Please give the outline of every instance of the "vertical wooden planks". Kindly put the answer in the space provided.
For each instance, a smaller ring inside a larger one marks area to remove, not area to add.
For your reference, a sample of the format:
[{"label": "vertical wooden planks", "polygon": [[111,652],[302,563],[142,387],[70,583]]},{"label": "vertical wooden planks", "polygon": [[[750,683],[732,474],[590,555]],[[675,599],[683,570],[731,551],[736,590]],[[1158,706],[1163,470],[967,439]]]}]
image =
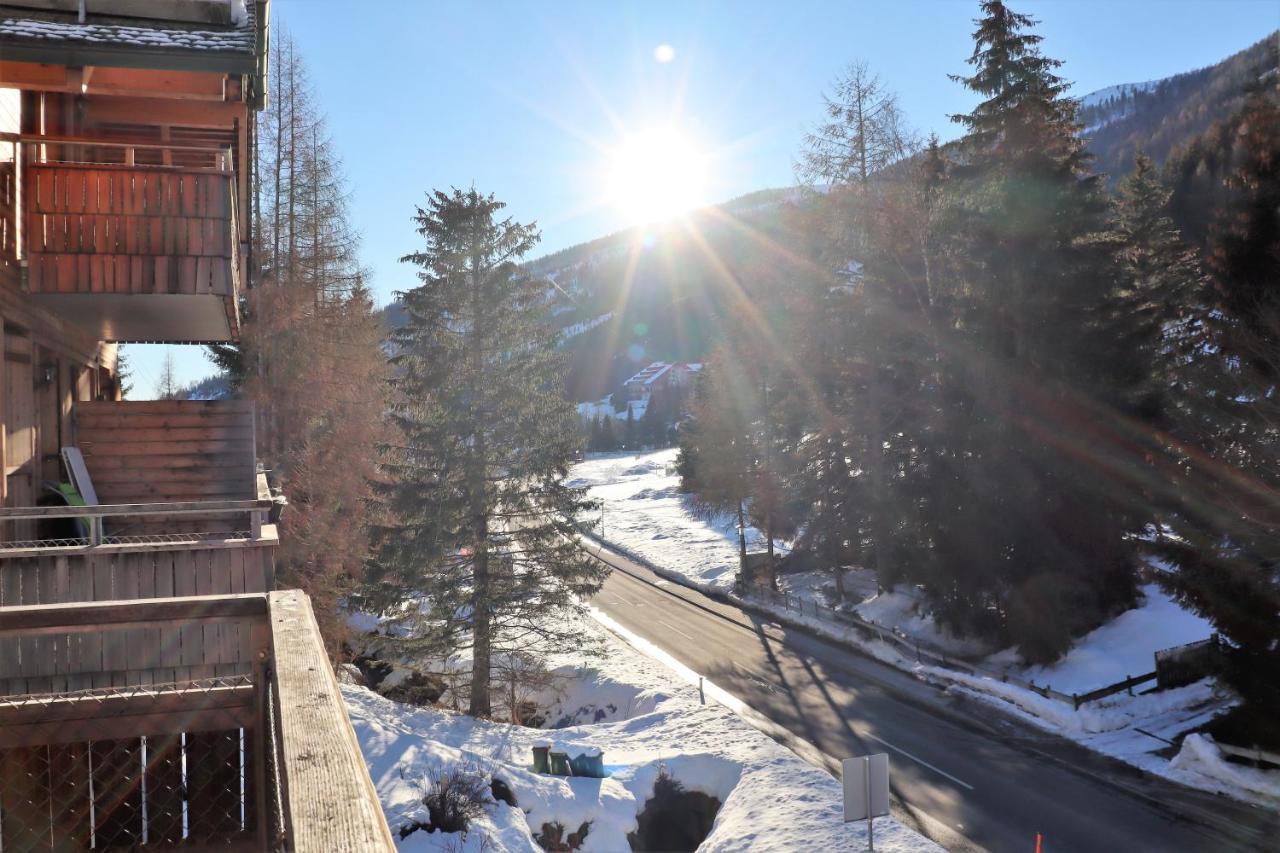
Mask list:
[{"label": "vertical wooden planks", "polygon": [[232,262],[240,242],[232,232],[231,180],[228,176],[104,166],[92,169],[62,164],[45,164],[30,167],[35,200],[27,215],[28,285],[34,293],[171,293],[231,295]]}]

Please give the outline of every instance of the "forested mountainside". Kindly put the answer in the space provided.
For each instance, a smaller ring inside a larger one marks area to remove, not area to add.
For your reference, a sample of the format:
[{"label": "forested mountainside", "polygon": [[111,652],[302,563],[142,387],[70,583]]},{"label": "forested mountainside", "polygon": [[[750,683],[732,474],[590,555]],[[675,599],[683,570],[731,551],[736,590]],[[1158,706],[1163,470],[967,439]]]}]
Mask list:
[{"label": "forested mountainside", "polygon": [[[705,356],[723,318],[723,299],[734,292],[740,271],[758,268],[768,257],[762,250],[767,241],[793,242],[795,235],[786,233],[784,211],[804,205],[807,191],[793,188],[761,190],[691,214],[687,227],[636,229],[616,233],[541,257],[527,265],[530,272],[554,283],[555,314],[572,359],[568,393],[573,400],[592,400],[618,390],[625,379],[653,360],[696,361]],[[1280,43],[1274,35],[1212,66],[1149,82],[1116,85],[1082,96],[1080,117],[1097,170],[1114,183],[1132,170],[1135,153],[1140,149],[1161,165],[1176,151],[1192,147],[1215,126],[1238,114],[1250,92],[1280,82]],[[387,308],[388,325],[401,322],[398,305]],[[1195,233],[1196,223],[1179,221]]]},{"label": "forested mountainside", "polygon": [[1161,165],[1175,149],[1204,133],[1213,124],[1239,113],[1250,91],[1280,84],[1280,40],[1273,34],[1215,65],[1151,82],[1110,87],[1083,97],[1079,118],[1085,129],[1089,149],[1095,156],[1095,169],[1110,176],[1113,183],[1131,170],[1135,152],[1141,150]]}]

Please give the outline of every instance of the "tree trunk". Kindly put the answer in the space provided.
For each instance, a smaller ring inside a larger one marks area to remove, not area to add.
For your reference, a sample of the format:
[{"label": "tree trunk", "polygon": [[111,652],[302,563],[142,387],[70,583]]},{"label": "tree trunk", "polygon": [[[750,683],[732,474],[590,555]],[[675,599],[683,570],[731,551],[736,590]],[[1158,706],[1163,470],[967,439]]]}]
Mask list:
[{"label": "tree trunk", "polygon": [[872,378],[869,399],[870,422],[869,427],[869,460],[871,480],[872,505],[869,512],[873,545],[873,559],[878,585],[889,589],[895,579],[896,568],[893,564],[890,525],[888,518],[888,493],[884,419],[884,397],[881,386],[881,378],[877,375]]},{"label": "tree trunk", "polygon": [[[469,713],[473,717],[488,717],[491,713],[491,580],[487,548],[489,516],[486,493],[487,456],[485,410],[473,402],[472,418],[472,456],[468,475],[473,532],[474,564],[474,587],[472,595],[473,657]],[[474,250],[472,260],[472,319],[469,356],[472,381],[475,385],[474,402],[484,392],[483,360],[484,334],[483,313],[486,309],[480,272],[479,252]]]},{"label": "tree trunk", "polygon": [[745,511],[743,501],[739,500],[737,509],[738,532],[740,556],[740,570],[745,569],[746,565],[747,550],[745,536]]}]

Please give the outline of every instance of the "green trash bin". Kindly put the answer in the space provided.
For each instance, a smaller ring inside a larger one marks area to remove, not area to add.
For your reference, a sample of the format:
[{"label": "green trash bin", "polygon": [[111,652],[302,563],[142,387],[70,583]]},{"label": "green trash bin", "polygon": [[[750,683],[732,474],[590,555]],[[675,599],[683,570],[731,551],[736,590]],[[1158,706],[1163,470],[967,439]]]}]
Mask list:
[{"label": "green trash bin", "polygon": [[578,776],[590,778],[605,778],[602,750],[596,749],[589,749],[584,752],[574,756],[570,760],[570,765],[574,776]]},{"label": "green trash bin", "polygon": [[552,775],[565,776],[569,776],[573,775],[567,754],[563,752],[549,751],[550,771]]},{"label": "green trash bin", "polygon": [[545,742],[539,742],[532,745],[533,759],[533,767],[535,772],[543,774],[547,774],[551,772],[549,757],[550,744]]}]

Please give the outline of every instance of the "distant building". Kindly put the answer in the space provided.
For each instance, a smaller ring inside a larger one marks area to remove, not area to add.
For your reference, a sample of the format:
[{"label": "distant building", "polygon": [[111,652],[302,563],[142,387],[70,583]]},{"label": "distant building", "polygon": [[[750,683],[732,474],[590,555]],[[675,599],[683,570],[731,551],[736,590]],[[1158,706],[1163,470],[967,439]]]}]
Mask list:
[{"label": "distant building", "polygon": [[629,399],[635,401],[648,401],[656,396],[660,397],[666,394],[689,386],[702,367],[702,363],[680,363],[654,362],[627,380],[625,384]]}]

